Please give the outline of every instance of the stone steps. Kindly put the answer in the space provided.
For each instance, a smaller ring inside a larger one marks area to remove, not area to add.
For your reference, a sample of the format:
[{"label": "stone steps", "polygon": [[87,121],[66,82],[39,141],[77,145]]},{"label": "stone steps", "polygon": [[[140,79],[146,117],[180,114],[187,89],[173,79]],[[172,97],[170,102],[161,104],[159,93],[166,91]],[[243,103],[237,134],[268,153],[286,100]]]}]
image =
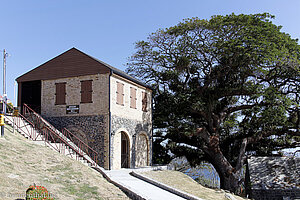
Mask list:
[{"label": "stone steps", "polygon": [[[55,128],[55,133],[61,137],[67,142],[69,146],[63,143],[45,142],[45,136],[41,134],[38,130],[34,129],[30,123],[19,117],[14,117],[7,115],[4,118],[5,123],[13,127],[13,123],[16,123],[15,130],[27,139],[28,139],[34,142],[35,144],[44,145],[48,147],[53,150],[57,151],[62,154],[66,156],[81,162],[82,163],[87,166],[92,166],[92,164],[90,164],[94,161],[85,153],[70,140],[59,131]],[[81,154],[80,156],[76,151],[80,152]],[[52,125],[50,129],[53,129]]]}]

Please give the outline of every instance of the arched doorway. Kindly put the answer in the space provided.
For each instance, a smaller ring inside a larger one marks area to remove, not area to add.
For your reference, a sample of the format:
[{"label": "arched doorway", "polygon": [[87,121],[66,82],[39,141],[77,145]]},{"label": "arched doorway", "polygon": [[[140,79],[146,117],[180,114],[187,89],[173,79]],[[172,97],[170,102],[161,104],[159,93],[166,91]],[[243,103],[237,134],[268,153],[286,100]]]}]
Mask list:
[{"label": "arched doorway", "polygon": [[121,168],[129,168],[130,166],[130,154],[129,143],[129,139],[126,133],[122,131],[121,134]]},{"label": "arched doorway", "polygon": [[141,134],[138,135],[136,141],[136,167],[144,167],[149,165],[149,149],[148,140],[146,134],[141,133]]}]

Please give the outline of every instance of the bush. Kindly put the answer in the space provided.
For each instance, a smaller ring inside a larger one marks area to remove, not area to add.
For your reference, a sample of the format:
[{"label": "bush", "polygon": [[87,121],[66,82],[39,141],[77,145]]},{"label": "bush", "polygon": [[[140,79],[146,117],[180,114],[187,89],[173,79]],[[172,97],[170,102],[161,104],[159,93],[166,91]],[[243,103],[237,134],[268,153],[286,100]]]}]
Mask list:
[{"label": "bush", "polygon": [[14,109],[14,108],[13,104],[9,102],[8,104],[7,102],[6,112],[8,113],[12,113]]},{"label": "bush", "polygon": [[51,197],[51,195],[45,187],[41,186],[36,186],[35,184],[30,186],[29,187],[26,192],[26,200],[53,200],[55,199]]}]

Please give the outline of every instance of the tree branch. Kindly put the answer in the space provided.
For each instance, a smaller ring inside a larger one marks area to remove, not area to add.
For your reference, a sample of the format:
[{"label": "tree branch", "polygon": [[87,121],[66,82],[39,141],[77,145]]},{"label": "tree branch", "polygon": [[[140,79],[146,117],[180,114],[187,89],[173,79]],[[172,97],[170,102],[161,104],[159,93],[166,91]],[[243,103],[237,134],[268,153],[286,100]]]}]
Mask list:
[{"label": "tree branch", "polygon": [[236,167],[235,166],[236,171],[238,171],[243,167],[246,156],[245,155],[247,145],[248,139],[246,138],[245,137],[242,141],[241,148],[240,146],[240,151],[237,162]]},{"label": "tree branch", "polygon": [[229,113],[231,113],[242,110],[254,108],[253,107],[257,105],[240,105],[242,106],[230,107],[224,110],[224,112]]}]

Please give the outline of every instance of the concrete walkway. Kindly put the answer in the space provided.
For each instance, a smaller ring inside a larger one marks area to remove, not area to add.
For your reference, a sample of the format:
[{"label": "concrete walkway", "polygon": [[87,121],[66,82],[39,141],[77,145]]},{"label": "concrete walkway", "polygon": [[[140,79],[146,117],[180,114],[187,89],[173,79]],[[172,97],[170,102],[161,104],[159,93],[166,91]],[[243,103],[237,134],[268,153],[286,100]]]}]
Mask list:
[{"label": "concrete walkway", "polygon": [[[134,192],[144,198],[148,200],[180,200],[184,199],[174,194],[162,189],[155,186],[151,184],[134,177],[129,174],[131,172],[136,170],[134,169],[122,169],[120,170],[113,170],[109,171],[105,170],[105,173],[114,181],[120,184]],[[144,170],[142,170],[137,170],[137,172],[140,172]]]}]

